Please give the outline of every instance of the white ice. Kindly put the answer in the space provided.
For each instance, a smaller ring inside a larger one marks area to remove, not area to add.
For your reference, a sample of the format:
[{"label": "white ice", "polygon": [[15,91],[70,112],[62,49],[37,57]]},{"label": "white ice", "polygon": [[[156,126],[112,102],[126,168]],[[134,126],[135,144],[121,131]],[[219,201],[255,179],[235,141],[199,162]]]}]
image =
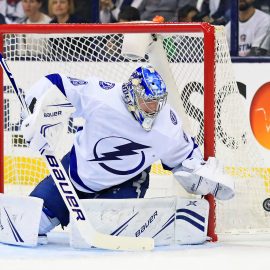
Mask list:
[{"label": "white ice", "polygon": [[80,270],[86,269],[93,270],[123,270],[142,270],[146,269],[153,270],[175,270],[201,270],[206,269],[225,270],[250,270],[265,270],[270,269],[270,239],[254,240],[240,240],[222,241],[215,243],[208,243],[201,245],[185,246],[163,247],[159,247],[150,252],[130,252],[110,251],[93,249],[85,250],[72,249],[69,245],[68,233],[56,231],[49,234],[49,244],[33,248],[19,247],[8,245],[0,244],[0,270],[7,270],[14,269],[19,270],[46,270],[67,270],[65,269]]}]

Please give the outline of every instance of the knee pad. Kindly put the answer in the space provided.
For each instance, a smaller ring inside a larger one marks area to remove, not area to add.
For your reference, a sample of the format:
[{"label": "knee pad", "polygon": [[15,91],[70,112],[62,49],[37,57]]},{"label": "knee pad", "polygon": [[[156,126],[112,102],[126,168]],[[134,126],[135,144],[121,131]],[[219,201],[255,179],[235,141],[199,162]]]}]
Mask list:
[{"label": "knee pad", "polygon": [[58,218],[54,217],[50,217],[46,214],[45,213],[43,209],[41,216],[40,224],[39,229],[39,235],[43,235],[48,233],[49,232],[53,229],[60,224],[60,222]]}]

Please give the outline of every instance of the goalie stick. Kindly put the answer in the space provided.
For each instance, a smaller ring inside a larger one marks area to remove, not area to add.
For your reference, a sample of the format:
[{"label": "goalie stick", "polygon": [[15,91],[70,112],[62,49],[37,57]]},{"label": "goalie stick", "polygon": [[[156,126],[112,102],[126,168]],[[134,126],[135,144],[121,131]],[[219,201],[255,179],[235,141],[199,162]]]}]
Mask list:
[{"label": "goalie stick", "polygon": [[[152,250],[154,247],[154,241],[152,238],[115,236],[101,233],[95,230],[86,214],[81,202],[76,193],[69,178],[60,161],[54,154],[54,152],[43,148],[39,149],[42,157],[43,157],[53,179],[70,213],[70,215],[76,224],[81,235],[88,244],[95,247],[104,249],[129,251],[148,250]],[[21,91],[17,86],[13,76],[8,67],[2,54],[0,52],[0,62],[2,67],[9,79],[23,108],[27,115],[31,114]]]}]

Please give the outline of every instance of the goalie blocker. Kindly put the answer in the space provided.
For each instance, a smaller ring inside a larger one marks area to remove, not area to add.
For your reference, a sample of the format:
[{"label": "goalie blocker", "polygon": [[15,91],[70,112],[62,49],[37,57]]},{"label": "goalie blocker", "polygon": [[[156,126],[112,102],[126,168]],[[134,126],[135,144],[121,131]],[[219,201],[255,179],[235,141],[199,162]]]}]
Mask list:
[{"label": "goalie blocker", "polygon": [[[207,231],[209,206],[207,201],[203,199],[198,199],[194,200],[177,197],[165,197],[163,198],[137,199],[108,199],[82,200],[86,213],[96,229],[103,233],[118,236],[145,237],[152,237],[155,241],[155,246],[171,245],[176,244],[199,244],[207,241]],[[0,242],[22,246],[36,246],[38,242],[38,233],[41,216],[42,203],[42,199],[27,197],[11,196],[0,194]],[[70,233],[70,245],[75,248],[91,248],[81,236],[76,225],[72,221]]]}]

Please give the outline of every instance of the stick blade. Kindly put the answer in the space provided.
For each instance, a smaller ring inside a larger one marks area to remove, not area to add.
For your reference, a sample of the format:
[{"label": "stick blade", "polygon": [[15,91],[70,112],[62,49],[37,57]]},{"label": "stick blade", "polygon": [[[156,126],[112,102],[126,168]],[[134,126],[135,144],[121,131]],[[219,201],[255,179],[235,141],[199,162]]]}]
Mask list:
[{"label": "stick blade", "polygon": [[154,239],[150,238],[142,237],[133,237],[115,236],[107,235],[97,232],[93,240],[92,245],[98,248],[114,250],[131,251],[150,251],[154,249]]}]

